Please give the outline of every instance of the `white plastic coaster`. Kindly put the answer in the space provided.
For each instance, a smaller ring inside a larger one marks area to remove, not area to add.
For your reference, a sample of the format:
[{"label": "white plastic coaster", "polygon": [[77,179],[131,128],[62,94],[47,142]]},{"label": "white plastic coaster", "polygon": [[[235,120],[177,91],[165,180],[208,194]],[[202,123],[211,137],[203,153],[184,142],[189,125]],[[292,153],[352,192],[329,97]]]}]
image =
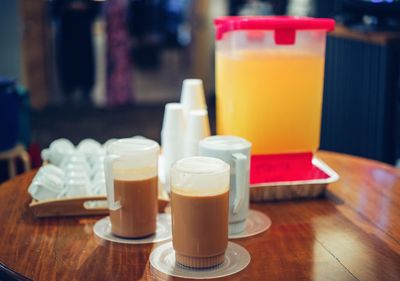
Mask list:
[{"label": "white plastic coaster", "polygon": [[175,252],[171,241],[156,248],[151,252],[150,261],[152,270],[155,270],[170,276],[185,278],[200,279],[207,279],[218,278],[232,275],[243,270],[243,269],[247,267],[251,259],[250,255],[246,249],[236,243],[228,242],[228,246],[225,255],[225,260],[222,264],[212,268],[206,269],[194,269],[186,267],[176,263],[175,256]]},{"label": "white plastic coaster", "polygon": [[245,230],[239,233],[231,234],[229,234],[229,239],[234,239],[243,238],[256,235],[265,231],[269,229],[272,223],[270,218],[268,216],[261,212],[254,210],[249,210],[248,219],[247,217]]},{"label": "white plastic coaster", "polygon": [[142,244],[153,243],[170,240],[172,237],[171,218],[171,214],[158,214],[157,221],[157,228],[155,234],[147,237],[141,238],[124,238],[113,235],[111,231],[111,226],[110,219],[108,216],[96,222],[93,229],[95,234],[100,238],[109,241],[117,243],[128,244]]}]

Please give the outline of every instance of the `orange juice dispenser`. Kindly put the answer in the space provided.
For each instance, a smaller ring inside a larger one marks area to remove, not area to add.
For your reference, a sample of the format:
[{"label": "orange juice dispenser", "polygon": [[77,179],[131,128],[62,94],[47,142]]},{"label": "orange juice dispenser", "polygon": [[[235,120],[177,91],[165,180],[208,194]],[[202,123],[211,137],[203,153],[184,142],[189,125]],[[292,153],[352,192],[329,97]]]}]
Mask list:
[{"label": "orange juice dispenser", "polygon": [[216,29],[216,81],[217,133],[221,135],[237,135],[250,141],[253,146],[252,155],[287,154],[309,152],[314,152],[319,148],[321,119],[326,37],[327,32],[334,29],[334,20],[330,19],[305,18],[281,16],[270,17],[218,17],[214,22]]}]

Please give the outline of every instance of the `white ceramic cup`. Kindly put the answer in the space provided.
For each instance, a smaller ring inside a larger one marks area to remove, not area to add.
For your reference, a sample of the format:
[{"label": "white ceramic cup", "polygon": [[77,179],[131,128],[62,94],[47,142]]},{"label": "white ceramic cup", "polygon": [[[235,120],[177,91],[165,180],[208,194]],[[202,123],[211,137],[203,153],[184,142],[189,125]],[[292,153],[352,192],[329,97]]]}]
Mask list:
[{"label": "white ceramic cup", "polygon": [[87,157],[88,161],[90,157],[97,154],[101,154],[103,151],[102,145],[100,143],[93,139],[87,138],[88,139],[84,139],[78,144],[77,149],[78,152],[81,153]]},{"label": "white ceramic cup", "polygon": [[90,190],[90,181],[84,178],[76,178],[78,179],[72,178],[70,178],[66,180],[65,184],[65,188],[62,194],[66,197],[78,197],[85,196],[87,195],[89,190]]},{"label": "white ceramic cup", "polygon": [[102,195],[106,196],[106,186],[105,179],[101,180],[97,180],[93,181],[91,186],[90,187],[89,193],[92,195]]},{"label": "white ceramic cup", "polygon": [[62,160],[61,164],[64,162],[76,162],[85,161],[86,163],[86,158],[84,154],[83,154],[79,152],[75,151],[72,153],[64,156],[63,161]]},{"label": "white ceramic cup", "polygon": [[90,175],[92,178],[96,178],[98,176],[102,174],[104,178],[104,165],[103,163],[99,163],[97,164],[91,168]]},{"label": "white ceramic cup", "polygon": [[64,185],[63,179],[58,173],[49,171],[49,168],[41,167],[28,189],[28,191],[35,200],[42,201],[47,200],[54,199],[58,198],[62,193]]},{"label": "white ceramic cup", "polygon": [[59,166],[63,169],[67,166],[70,165],[81,165],[89,167],[89,164],[86,158],[83,154],[79,153],[72,153],[74,154],[67,155],[64,157]]},{"label": "white ceramic cup", "polygon": [[61,163],[64,157],[67,155],[73,154],[75,152],[75,148],[73,144],[67,139],[62,138],[60,139],[54,140],[50,145],[48,149],[46,149],[42,150],[41,154],[42,160],[47,161],[57,166],[59,166]]},{"label": "white ceramic cup", "polygon": [[43,166],[39,169],[39,170],[37,174],[39,174],[38,175],[43,173],[48,174],[52,174],[60,178],[64,178],[65,174],[63,170],[59,167],[56,166],[52,164],[47,164]]},{"label": "white ceramic cup", "polygon": [[249,179],[250,169],[251,143],[242,138],[234,136],[212,136],[204,139],[199,142],[199,155],[218,158],[228,163],[231,167],[229,203],[229,233],[232,234],[239,233],[244,231],[249,209]]},{"label": "white ceramic cup", "polygon": [[90,180],[90,178],[87,172],[83,170],[78,170],[78,169],[76,170],[69,170],[65,172],[65,175],[64,179],[66,180],[71,179],[75,179]]},{"label": "white ceramic cup", "polygon": [[87,174],[88,175],[90,175],[90,168],[88,164],[84,162],[82,163],[66,163],[61,166],[65,173],[74,172],[83,172]]},{"label": "white ceramic cup", "polygon": [[114,142],[118,140],[117,138],[112,138],[108,140],[102,145],[104,151],[106,151],[107,147]]}]

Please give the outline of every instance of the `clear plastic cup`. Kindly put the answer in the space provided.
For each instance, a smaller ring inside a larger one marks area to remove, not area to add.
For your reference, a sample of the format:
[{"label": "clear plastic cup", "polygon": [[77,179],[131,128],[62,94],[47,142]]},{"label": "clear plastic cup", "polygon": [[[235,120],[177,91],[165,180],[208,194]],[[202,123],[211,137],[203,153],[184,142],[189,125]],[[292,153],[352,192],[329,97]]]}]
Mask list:
[{"label": "clear plastic cup", "polygon": [[121,139],[110,144],[107,148],[106,156],[104,162],[108,205],[110,212],[111,230],[114,235],[129,238],[136,238],[148,236],[155,233],[158,207],[158,165],[159,145],[154,141],[147,139]]},{"label": "clear plastic cup", "polygon": [[181,265],[193,268],[209,268],[223,263],[225,259],[225,253],[228,241],[228,220],[229,198],[229,173],[230,169],[228,164],[221,160],[209,157],[191,157],[178,160],[171,169],[171,195],[172,217],[173,246],[175,251],[176,261]]}]

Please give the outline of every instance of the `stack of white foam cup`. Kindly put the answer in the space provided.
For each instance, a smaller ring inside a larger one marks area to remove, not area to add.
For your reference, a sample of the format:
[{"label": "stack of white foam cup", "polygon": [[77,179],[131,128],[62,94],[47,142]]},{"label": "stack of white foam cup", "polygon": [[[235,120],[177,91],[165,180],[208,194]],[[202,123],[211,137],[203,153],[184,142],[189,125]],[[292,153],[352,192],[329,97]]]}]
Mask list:
[{"label": "stack of white foam cup", "polygon": [[185,132],[185,128],[183,108],[181,104],[177,103],[168,103],[165,108],[164,118],[163,123],[161,134],[161,139],[163,155],[163,166],[165,186],[169,193],[169,178],[170,174],[169,171],[172,164],[176,161],[183,157],[183,137]]},{"label": "stack of white foam cup", "polygon": [[210,130],[209,121],[202,80],[198,79],[185,79],[183,82],[180,103],[168,103],[165,108],[163,124],[161,135],[161,140],[163,155],[163,170],[166,191],[170,191],[169,183],[170,169],[173,163],[182,158],[198,155],[198,142],[202,139],[210,135]]},{"label": "stack of white foam cup", "polygon": [[208,113],[206,109],[200,109],[198,110],[192,110],[187,114],[186,118],[187,124],[185,140],[184,147],[184,157],[198,156],[198,145],[199,141],[208,136],[210,136],[210,130],[208,117]]}]

